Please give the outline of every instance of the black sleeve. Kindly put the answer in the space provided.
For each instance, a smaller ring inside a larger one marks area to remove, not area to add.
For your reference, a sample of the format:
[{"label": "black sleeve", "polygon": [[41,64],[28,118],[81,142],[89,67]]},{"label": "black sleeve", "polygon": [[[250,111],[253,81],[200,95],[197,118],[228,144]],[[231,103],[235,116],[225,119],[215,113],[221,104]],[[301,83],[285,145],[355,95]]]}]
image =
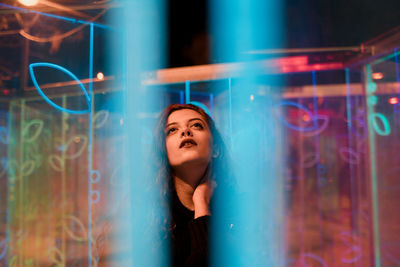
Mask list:
[{"label": "black sleeve", "polygon": [[203,216],[196,219],[191,220],[188,225],[189,229],[190,237],[191,249],[190,254],[184,266],[191,267],[203,267],[208,266],[209,244],[209,224],[210,216]]}]

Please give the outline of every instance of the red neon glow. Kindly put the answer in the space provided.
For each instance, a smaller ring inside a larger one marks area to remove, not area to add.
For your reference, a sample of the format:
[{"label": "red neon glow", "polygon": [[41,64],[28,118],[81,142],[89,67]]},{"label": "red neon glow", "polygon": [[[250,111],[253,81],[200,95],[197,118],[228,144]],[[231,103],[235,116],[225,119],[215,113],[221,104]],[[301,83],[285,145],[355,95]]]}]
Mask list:
[{"label": "red neon glow", "polygon": [[394,105],[399,103],[399,99],[396,97],[391,97],[388,101],[390,104]]},{"label": "red neon glow", "polygon": [[379,80],[383,78],[385,76],[380,72],[376,72],[378,73],[372,73],[372,78],[375,80]]},{"label": "red neon glow", "polygon": [[308,65],[288,66],[281,66],[281,72],[284,73],[288,73],[305,72],[324,70],[342,69],[344,65],[340,62],[333,62],[331,63],[324,63]]},{"label": "red neon glow", "polygon": [[2,94],[7,96],[8,95],[10,94],[10,90],[6,89],[3,89],[2,92]]}]

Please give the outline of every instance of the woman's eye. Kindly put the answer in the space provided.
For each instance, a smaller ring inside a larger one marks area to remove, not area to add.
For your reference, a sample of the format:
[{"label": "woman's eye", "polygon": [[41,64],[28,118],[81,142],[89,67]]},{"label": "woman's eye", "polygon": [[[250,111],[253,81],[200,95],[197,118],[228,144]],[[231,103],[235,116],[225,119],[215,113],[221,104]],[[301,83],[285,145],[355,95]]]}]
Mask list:
[{"label": "woman's eye", "polygon": [[177,129],[175,128],[171,128],[167,130],[167,135],[174,133]]},{"label": "woman's eye", "polygon": [[194,123],[192,126],[199,129],[203,129],[204,128],[202,124],[197,122],[198,123]]}]

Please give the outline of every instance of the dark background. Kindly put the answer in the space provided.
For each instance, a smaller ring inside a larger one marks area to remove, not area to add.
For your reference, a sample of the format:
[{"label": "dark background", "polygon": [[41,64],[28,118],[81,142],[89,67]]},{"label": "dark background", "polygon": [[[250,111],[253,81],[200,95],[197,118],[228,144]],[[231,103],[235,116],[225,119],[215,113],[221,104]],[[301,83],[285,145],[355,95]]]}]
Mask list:
[{"label": "dark background", "polygon": [[[284,47],[278,48],[303,48],[349,46],[357,46],[395,27],[400,25],[400,0],[285,0],[284,7],[285,40]],[[169,31],[169,60],[168,67],[173,67],[214,63],[209,45],[212,38],[208,29],[207,11],[209,7],[206,0],[170,0],[168,13]]]}]

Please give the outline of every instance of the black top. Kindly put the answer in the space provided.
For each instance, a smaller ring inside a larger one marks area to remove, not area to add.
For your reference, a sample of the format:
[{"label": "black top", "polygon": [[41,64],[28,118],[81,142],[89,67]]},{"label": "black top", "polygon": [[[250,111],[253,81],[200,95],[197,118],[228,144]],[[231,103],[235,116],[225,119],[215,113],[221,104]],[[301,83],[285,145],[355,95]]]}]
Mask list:
[{"label": "black top", "polygon": [[208,252],[209,244],[208,246],[209,236],[209,216],[204,216],[194,219],[194,211],[192,211],[183,206],[174,190],[172,193],[172,221],[173,225],[172,230],[172,266],[175,267],[203,267],[208,266]]}]

